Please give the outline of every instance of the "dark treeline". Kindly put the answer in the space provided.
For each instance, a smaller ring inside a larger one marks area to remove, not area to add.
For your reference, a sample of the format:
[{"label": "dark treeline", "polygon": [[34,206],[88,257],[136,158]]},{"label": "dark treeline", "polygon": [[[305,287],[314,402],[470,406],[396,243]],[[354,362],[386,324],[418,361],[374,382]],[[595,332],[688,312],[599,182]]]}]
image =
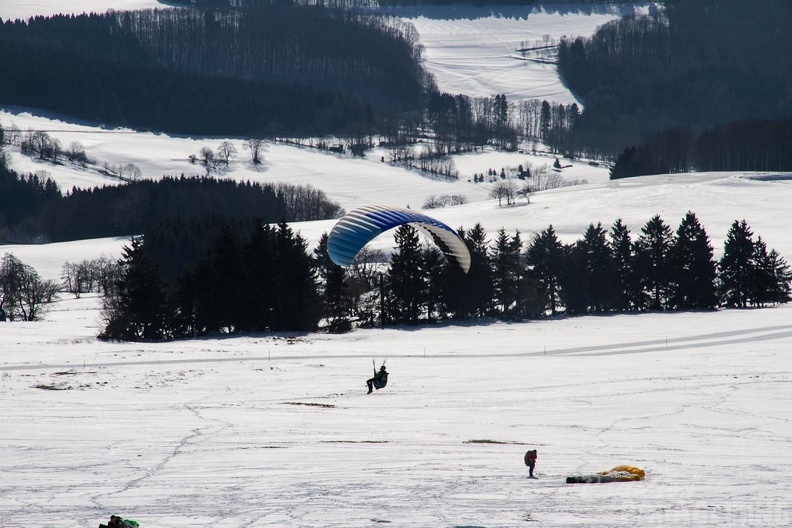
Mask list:
[{"label": "dark treeline", "polygon": [[488,144],[507,150],[516,150],[521,139],[544,142],[555,152],[570,152],[573,148],[572,135],[580,114],[579,106],[574,103],[567,105],[534,99],[511,103],[505,95],[500,94],[493,97],[473,97],[437,92],[431,92],[428,98],[424,124],[435,132],[436,148],[445,153],[455,153],[468,151],[477,146]]},{"label": "dark treeline", "polygon": [[[494,5],[527,6],[544,5],[544,0],[169,0],[168,4],[190,7],[241,8],[255,6],[287,5],[332,7],[345,8],[358,8],[443,5],[472,5],[477,6]],[[557,9],[565,3],[574,4],[575,8],[580,10],[579,4],[603,4],[607,5],[616,4],[632,4],[635,0],[555,0],[550,6],[542,6],[549,10]]]},{"label": "dark treeline", "polygon": [[0,162],[0,223],[0,243],[45,241],[54,242],[113,236],[126,236],[141,234],[166,221],[190,222],[208,215],[227,217],[256,217],[265,222],[317,220],[340,217],[344,212],[340,205],[330,201],[323,192],[309,186],[296,186],[285,184],[265,184],[236,182],[205,177],[166,177],[158,181],[144,180],[121,185],[81,189],[74,188],[65,196],[61,195],[54,183],[48,180],[44,183],[36,176],[20,177]]},{"label": "dark treeline", "polygon": [[23,176],[10,169],[0,142],[0,243],[7,243],[23,241],[32,241],[38,231],[36,227],[37,221],[42,212],[48,204],[61,198],[61,193],[56,183],[48,178],[41,179],[36,175],[31,174]]},{"label": "dark treeline", "polygon": [[674,233],[658,215],[647,222],[636,237],[619,219],[608,232],[599,224],[589,226],[581,239],[572,244],[561,244],[552,226],[534,236],[525,249],[519,233],[511,236],[500,229],[491,245],[486,243],[486,234],[479,224],[463,235],[471,252],[473,265],[467,275],[438,265],[437,249],[419,247],[416,234],[405,227],[397,238],[398,252],[384,278],[383,317],[385,323],[407,324],[448,318],[495,317],[503,319],[530,319],[561,313],[572,315],[630,311],[712,309],[721,306],[747,307],[789,302],[792,276],[788,263],[774,250],[769,250],[760,236],[756,241],[745,221],[735,222],[730,228],[720,262],[715,261],[708,235],[693,213],[688,213]]},{"label": "dark treeline", "polygon": [[120,261],[120,277],[117,290],[105,299],[106,327],[100,337],[106,339],[139,340],[158,340],[188,337],[210,333],[297,330],[313,330],[320,318],[316,280],[311,258],[307,253],[304,240],[292,232],[284,222],[274,228],[257,222],[243,240],[229,225],[222,226],[214,241],[208,246],[197,265],[180,275],[174,285],[165,282],[158,264],[147,249],[148,241],[144,238],[133,239]]},{"label": "dark treeline", "polygon": [[373,125],[378,111],[420,109],[422,91],[428,80],[418,62],[417,38],[412,27],[390,18],[361,16],[330,9],[264,7],[239,11],[176,9],[68,16],[39,17],[0,24],[0,71],[10,72],[0,78],[1,103],[37,107],[100,122],[179,133],[238,135],[259,132],[320,135]]},{"label": "dark treeline", "polygon": [[626,148],[617,158],[611,170],[611,179],[645,175],[697,171],[792,171],[792,119],[780,121],[750,119],[717,126],[696,135],[688,128],[671,129],[652,135],[639,145]]},{"label": "dark treeline", "polygon": [[396,231],[396,250],[386,271],[381,271],[382,254],[364,248],[350,269],[333,265],[328,256],[326,234],[312,256],[307,255],[305,242],[283,223],[273,228],[254,221],[234,226],[220,221],[195,264],[180,271],[175,280],[165,280],[160,261],[151,249],[154,238],[135,238],[120,262],[121,276],[116,293],[108,297],[106,339],[165,339],[223,332],[315,329],[324,318],[330,331],[349,331],[353,321],[365,325],[415,324],[442,320],[493,317],[506,320],[526,320],[561,314],[575,315],[634,311],[712,309],[719,307],[756,307],[789,302],[792,273],[786,260],[753,233],[745,221],[735,221],[728,231],[721,260],[715,261],[708,234],[692,212],[687,213],[674,232],[658,215],[649,220],[635,237],[620,219],[608,230],[592,223],[577,243],[562,244],[551,226],[533,237],[525,248],[518,232],[513,237],[501,229],[490,243],[481,225],[460,232],[471,252],[472,264],[468,275],[447,265],[437,247],[423,245],[416,229],[404,225]]},{"label": "dark treeline", "polygon": [[612,155],[654,133],[680,127],[691,127],[696,133],[719,124],[747,119],[778,119],[792,116],[792,57],[788,52],[792,45],[792,33],[786,30],[792,17],[792,3],[785,0],[769,0],[758,6],[740,0],[667,0],[662,10],[655,10],[648,15],[627,17],[602,25],[591,38],[563,39],[559,47],[559,70],[571,90],[583,98],[586,109],[581,116],[576,131],[576,143],[589,149]]}]

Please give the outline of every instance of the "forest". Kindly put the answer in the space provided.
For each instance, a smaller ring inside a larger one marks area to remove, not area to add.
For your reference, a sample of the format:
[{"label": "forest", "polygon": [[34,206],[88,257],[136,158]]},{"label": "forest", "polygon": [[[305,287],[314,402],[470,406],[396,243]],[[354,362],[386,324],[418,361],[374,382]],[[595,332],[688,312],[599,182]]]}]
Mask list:
[{"label": "forest", "polygon": [[[193,7],[234,8],[268,5],[291,5],[310,6],[317,5],[325,7],[335,7],[348,9],[359,8],[370,8],[398,6],[445,5],[453,5],[468,4],[476,6],[495,5],[536,6],[546,4],[541,0],[170,0],[168,4]],[[555,5],[572,4],[576,7],[587,4],[630,4],[632,0],[555,0],[552,5],[542,6],[547,9],[553,9]]]},{"label": "forest", "polygon": [[652,135],[638,145],[628,147],[617,156],[610,172],[611,179],[616,179],[635,176],[700,171],[783,171],[792,169],[792,119],[770,120],[746,119],[716,126],[696,135],[690,127],[666,130]]},{"label": "forest", "polygon": [[576,125],[573,148],[613,155],[655,133],[688,126],[695,135],[721,124],[749,119],[772,120],[792,117],[792,57],[787,51],[792,45],[792,36],[786,27],[792,18],[792,3],[782,0],[769,0],[758,5],[738,0],[666,0],[662,8],[643,15],[626,17],[604,24],[589,38],[581,37],[562,39],[558,50],[559,71],[571,90],[583,99],[586,107]]},{"label": "forest", "polygon": [[320,135],[373,126],[377,115],[418,109],[429,79],[417,63],[419,53],[411,27],[393,18],[361,16],[338,10],[285,7],[261,7],[242,10],[220,11],[184,9],[151,10],[72,16],[35,17],[27,21],[6,21],[0,25],[0,70],[14,73],[0,77],[0,103],[42,108],[104,123],[176,133],[242,135],[259,132]]}]

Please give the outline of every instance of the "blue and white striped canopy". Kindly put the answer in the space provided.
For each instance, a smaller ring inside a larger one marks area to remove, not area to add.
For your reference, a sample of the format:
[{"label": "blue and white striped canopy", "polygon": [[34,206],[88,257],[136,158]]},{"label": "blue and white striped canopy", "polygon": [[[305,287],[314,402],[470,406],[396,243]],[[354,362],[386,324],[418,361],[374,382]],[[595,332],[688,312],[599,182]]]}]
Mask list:
[{"label": "blue and white striped canopy", "polygon": [[442,222],[410,209],[398,207],[378,205],[370,205],[351,211],[339,220],[328,235],[328,250],[331,260],[338,265],[346,266],[351,265],[356,254],[370,241],[382,233],[400,225],[409,224],[425,234],[441,249],[449,263],[467,273],[471,262],[470,255],[465,243],[454,230]]}]

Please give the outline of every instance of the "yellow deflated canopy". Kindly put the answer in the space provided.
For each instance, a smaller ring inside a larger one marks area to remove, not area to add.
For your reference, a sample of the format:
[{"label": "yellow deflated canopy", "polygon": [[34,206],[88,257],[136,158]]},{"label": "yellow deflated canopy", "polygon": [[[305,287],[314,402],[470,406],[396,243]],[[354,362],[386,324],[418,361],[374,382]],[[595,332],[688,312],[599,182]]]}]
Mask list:
[{"label": "yellow deflated canopy", "polygon": [[645,476],[645,471],[639,468],[627,465],[620,465],[606,471],[598,472],[596,474],[610,476],[616,481],[632,481],[643,480]]},{"label": "yellow deflated canopy", "polygon": [[645,471],[639,468],[627,465],[620,465],[608,470],[591,474],[573,475],[566,478],[566,483],[596,483],[619,482],[639,481],[645,479]]}]

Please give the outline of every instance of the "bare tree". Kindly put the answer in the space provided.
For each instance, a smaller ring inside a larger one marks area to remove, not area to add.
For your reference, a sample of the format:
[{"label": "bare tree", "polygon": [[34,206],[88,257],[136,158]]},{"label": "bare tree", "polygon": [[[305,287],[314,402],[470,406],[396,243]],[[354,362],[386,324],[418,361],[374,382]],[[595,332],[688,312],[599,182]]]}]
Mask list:
[{"label": "bare tree", "polygon": [[122,165],[114,166],[110,168],[120,178],[126,180],[132,181],[140,179],[142,175],[142,171],[134,163],[129,163]]},{"label": "bare tree", "polygon": [[499,206],[503,205],[502,204],[502,200],[505,195],[503,187],[501,182],[497,182],[490,191],[489,196],[491,198],[497,198],[499,202]]},{"label": "bare tree", "polygon": [[213,150],[211,148],[204,146],[199,151],[199,158],[203,164],[207,166],[211,165],[214,160],[215,155]]},{"label": "bare tree", "polygon": [[63,152],[61,141],[55,138],[51,138],[51,141],[48,147],[47,156],[52,163],[57,163],[59,159]]},{"label": "bare tree", "polygon": [[448,194],[439,196],[433,195],[429,195],[424,203],[423,208],[430,209],[460,205],[467,203],[467,199],[464,195],[458,194],[449,195]]},{"label": "bare tree", "polygon": [[106,296],[114,294],[117,288],[117,284],[120,273],[120,266],[117,260],[113,260],[103,255],[92,261],[94,273],[94,278],[99,292]]},{"label": "bare tree", "polygon": [[28,155],[35,155],[42,159],[48,158],[52,149],[52,139],[47,132],[39,131],[35,131],[29,130],[23,137],[20,144],[22,152]]},{"label": "bare tree", "polygon": [[263,153],[268,151],[268,146],[263,138],[257,137],[251,137],[246,140],[244,144],[244,149],[250,151],[251,158],[251,162],[255,165],[261,164],[263,161]]},{"label": "bare tree", "polygon": [[25,264],[8,252],[0,262],[0,308],[13,320],[18,317],[26,321],[35,321],[41,316],[46,305],[53,302],[57,297],[58,285],[53,281],[41,279],[35,269],[31,266]]},{"label": "bare tree", "polygon": [[531,188],[531,184],[527,182],[526,182],[517,190],[517,194],[525,198],[527,203],[530,203],[530,195],[532,191]]},{"label": "bare tree", "polygon": [[71,263],[67,261],[63,266],[61,275],[63,287],[70,293],[74,294],[77,299],[83,293],[93,292],[94,288],[94,284],[97,283],[95,265],[94,261],[83,260],[81,263]]},{"label": "bare tree", "polygon": [[227,141],[223,141],[218,147],[216,152],[217,157],[221,159],[223,163],[227,166],[229,165],[231,159],[237,157],[237,149],[231,142]]},{"label": "bare tree", "polygon": [[65,152],[66,158],[71,162],[84,164],[87,163],[87,156],[83,146],[79,141],[73,141]]},{"label": "bare tree", "polygon": [[46,305],[50,304],[57,299],[58,286],[55,281],[42,279],[33,267],[28,265],[23,265],[22,270],[21,283],[22,287],[20,293],[18,309],[24,321],[34,321],[39,319],[43,312]]},{"label": "bare tree", "polygon": [[351,272],[351,276],[365,284],[367,290],[374,287],[378,278],[378,272],[387,261],[385,254],[382,250],[370,248],[366,246],[361,249],[356,255],[353,261]]},{"label": "bare tree", "polygon": [[518,192],[518,184],[512,179],[507,179],[503,180],[497,180],[489,195],[492,198],[498,198],[500,207],[502,205],[502,201],[505,197],[508,206],[516,202],[515,196]]},{"label": "bare tree", "polygon": [[13,123],[5,130],[4,139],[4,143],[9,145],[16,146],[20,146],[22,138],[22,134],[19,128]]},{"label": "bare tree", "polygon": [[507,201],[507,205],[513,205],[516,201],[515,196],[518,191],[518,186],[516,182],[512,179],[508,179],[504,182],[505,184],[505,189]]}]

